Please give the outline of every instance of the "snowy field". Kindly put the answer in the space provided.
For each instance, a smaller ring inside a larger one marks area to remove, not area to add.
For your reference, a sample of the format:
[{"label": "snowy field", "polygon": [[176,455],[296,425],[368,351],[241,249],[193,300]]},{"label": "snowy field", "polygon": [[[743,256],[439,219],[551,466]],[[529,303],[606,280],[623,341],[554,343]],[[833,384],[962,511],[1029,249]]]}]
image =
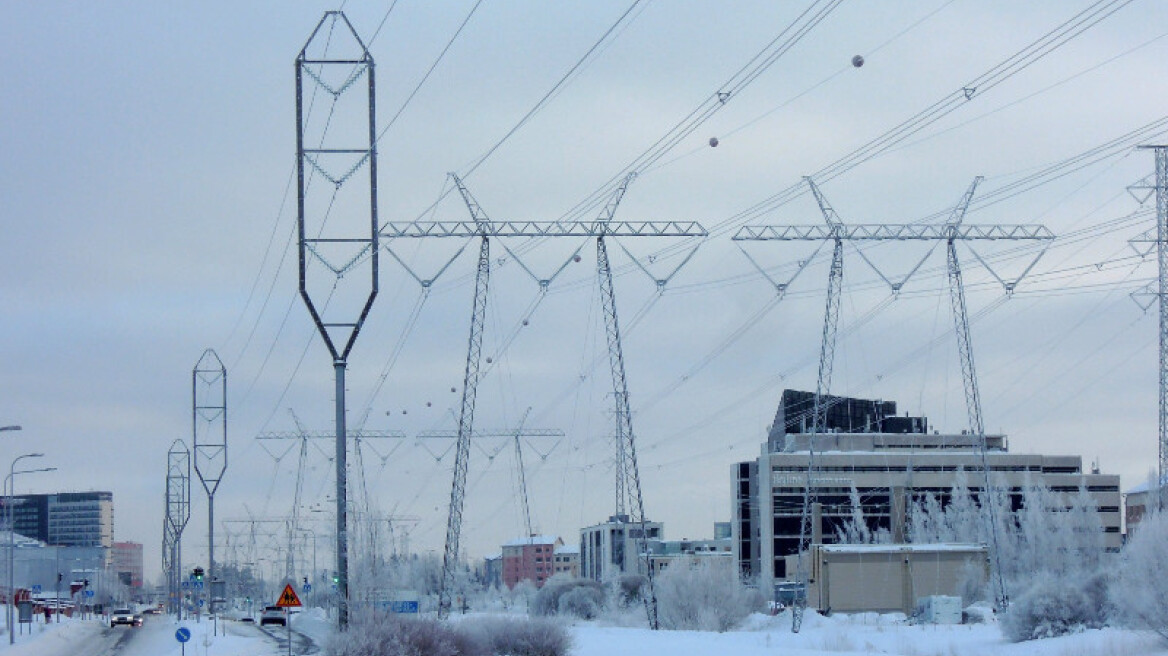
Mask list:
[{"label": "snowy field", "polygon": [[[1168,644],[1152,633],[1113,629],[1090,630],[1070,636],[1018,643],[1006,642],[995,624],[940,626],[905,624],[903,616],[866,614],[825,618],[809,613],[799,634],[790,633],[790,616],[752,615],[739,629],[722,633],[687,631],[650,631],[644,628],[617,627],[600,622],[574,622],[570,628],[574,639],[573,656],[650,655],[663,654],[691,656],[832,655],[967,656],[1168,656]],[[111,628],[95,620],[68,620],[60,624],[34,625],[33,633],[19,636],[16,645],[9,647],[6,637],[0,644],[0,654],[7,656],[178,656],[183,652],[173,633],[180,625],[168,616],[150,617],[141,629]],[[211,623],[182,622],[193,634],[185,649],[188,656],[256,656],[286,653],[252,625],[229,621],[221,622],[219,636],[211,635]],[[309,611],[296,619],[294,627],[321,645],[332,628],[322,613]]]},{"label": "snowy field", "polygon": [[1087,631],[1071,636],[1019,643],[1007,643],[995,624],[944,626],[906,625],[902,616],[865,615],[824,617],[808,613],[799,634],[791,634],[789,614],[773,617],[758,615],[751,616],[739,630],[722,633],[681,631],[658,631],[600,626],[590,623],[577,624],[572,631],[576,640],[573,656],[604,656],[612,654],[675,654],[689,656],[755,656],[780,654],[796,656],[824,655],[973,656],[1168,656],[1168,647],[1155,634],[1111,629]]}]

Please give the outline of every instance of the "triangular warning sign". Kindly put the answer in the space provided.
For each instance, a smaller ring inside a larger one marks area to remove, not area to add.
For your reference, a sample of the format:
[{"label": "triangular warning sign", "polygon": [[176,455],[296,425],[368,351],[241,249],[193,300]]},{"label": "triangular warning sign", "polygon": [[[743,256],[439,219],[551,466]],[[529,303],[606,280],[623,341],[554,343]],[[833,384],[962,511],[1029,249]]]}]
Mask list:
[{"label": "triangular warning sign", "polygon": [[276,606],[283,608],[294,607],[300,607],[303,605],[291,584],[286,585],[277,602],[276,601]]}]

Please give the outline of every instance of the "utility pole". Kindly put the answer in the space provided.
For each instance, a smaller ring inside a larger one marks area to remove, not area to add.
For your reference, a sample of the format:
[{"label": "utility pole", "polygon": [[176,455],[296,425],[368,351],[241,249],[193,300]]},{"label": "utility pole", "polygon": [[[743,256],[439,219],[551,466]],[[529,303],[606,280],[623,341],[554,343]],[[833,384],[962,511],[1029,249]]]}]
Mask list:
[{"label": "utility pole", "polygon": [[206,594],[208,613],[214,613],[216,572],[214,554],[214,497],[227,467],[227,370],[213,349],[206,349],[194,368],[192,374],[194,467],[208,497],[208,558]]},{"label": "utility pole", "polygon": [[[448,614],[460,534],[467,462],[473,423],[474,395],[480,375],[481,333],[489,269],[488,238],[568,237],[597,239],[598,276],[605,305],[606,332],[614,385],[614,401],[617,406],[617,499],[635,495],[632,507],[640,534],[639,542],[644,548],[646,536],[628,398],[610,265],[604,238],[647,237],[705,237],[708,233],[699,223],[688,221],[658,221],[632,222],[611,220],[632,176],[624,180],[597,220],[584,222],[499,221],[489,219],[458,177],[451,174],[469,210],[471,219],[465,221],[388,223],[382,229],[382,236],[388,240],[404,238],[481,238],[481,243],[463,394],[463,410],[460,421],[444,563],[443,590],[440,594],[439,616]],[[652,591],[645,603],[651,627],[657,629],[655,600]],[[652,573],[646,549],[641,554],[652,590]],[[537,281],[542,291],[551,282],[550,278]],[[425,281],[411,272],[424,288],[433,280]],[[655,280],[661,290],[666,280]],[[509,250],[509,254],[518,261],[516,254]],[[520,261],[525,271],[532,272]]]},{"label": "utility pole", "polygon": [[[1010,240],[1051,241],[1055,236],[1043,225],[1007,225],[967,226],[961,224],[980,179],[976,178],[945,224],[869,224],[845,225],[812,180],[806,178],[825,220],[825,225],[790,225],[744,226],[733,237],[733,241],[833,241],[833,250],[820,355],[819,372],[809,439],[809,459],[801,518],[800,543],[796,556],[798,585],[792,616],[792,632],[800,631],[809,580],[809,568],[806,560],[814,531],[812,526],[816,496],[815,436],[824,428],[830,390],[843,271],[842,251],[844,242],[869,241],[945,241],[947,246],[947,269],[971,433],[978,437],[984,477],[981,505],[989,517],[996,606],[1001,610],[1007,604],[1002,577],[991,477],[986,461],[986,439],[982,417],[961,273],[956,251],[956,242]],[[864,261],[897,293],[923,263],[923,258],[903,279],[893,282],[857,249]],[[1041,256],[1041,251],[1018,278],[1008,282],[993,274],[1010,294]],[[983,265],[989,265],[974,252]]]},{"label": "utility pole", "polygon": [[[349,586],[347,456],[345,404],[345,374],[351,349],[378,292],[378,237],[374,59],[342,11],[327,11],[296,58],[299,292],[332,358],[335,379],[336,565],[338,580],[338,628],[343,631],[348,626]],[[344,96],[361,95],[354,104],[337,102]],[[328,107],[313,112],[313,97]],[[309,259],[320,266],[309,267]]]}]

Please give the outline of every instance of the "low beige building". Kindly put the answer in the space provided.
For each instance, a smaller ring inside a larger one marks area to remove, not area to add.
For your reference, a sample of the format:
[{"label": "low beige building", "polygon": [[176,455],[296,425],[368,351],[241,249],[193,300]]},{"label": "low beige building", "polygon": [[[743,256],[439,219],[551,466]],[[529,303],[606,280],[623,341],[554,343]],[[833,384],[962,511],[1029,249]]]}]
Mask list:
[{"label": "low beige building", "polygon": [[[938,595],[960,597],[964,587],[985,583],[989,574],[988,551],[984,545],[956,544],[885,544],[869,545],[838,544],[834,545],[814,545],[810,552],[808,594],[808,607],[824,612],[901,612],[907,615],[913,612],[922,598]],[[788,570],[795,571],[796,555],[786,556]]]}]

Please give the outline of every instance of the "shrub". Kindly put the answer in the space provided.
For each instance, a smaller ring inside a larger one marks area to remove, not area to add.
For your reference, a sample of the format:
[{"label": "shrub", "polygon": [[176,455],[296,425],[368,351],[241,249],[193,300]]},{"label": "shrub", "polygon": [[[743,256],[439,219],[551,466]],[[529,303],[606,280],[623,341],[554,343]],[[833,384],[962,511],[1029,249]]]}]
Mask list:
[{"label": "shrub", "polygon": [[367,614],[354,621],[347,632],[334,635],[325,646],[327,656],[566,656],[571,646],[571,637],[565,629],[551,620],[492,618],[465,621],[454,624],[419,618],[408,618],[384,614]]},{"label": "shrub", "polygon": [[558,603],[558,613],[565,615],[571,615],[582,619],[589,620],[596,618],[602,609],[604,598],[603,589],[597,584],[595,587],[587,586],[580,586],[570,589],[561,596]]},{"label": "shrub", "polygon": [[[480,648],[485,647],[488,653],[500,656],[567,656],[572,644],[570,635],[561,625],[550,619],[521,618],[485,618],[466,621],[459,624],[457,631],[475,636],[467,640]],[[474,656],[472,653],[460,656]]]},{"label": "shrub", "polygon": [[1063,578],[1053,578],[1036,583],[1007,609],[1001,621],[1002,631],[1007,638],[1015,642],[1052,637],[1074,633],[1091,628],[1100,628],[1104,622],[1104,611],[1101,601],[1088,592],[1089,585],[1086,581]]},{"label": "shrub", "polygon": [[1168,605],[1164,604],[1168,596],[1168,580],[1162,574],[1168,567],[1168,524],[1162,512],[1142,519],[1121,555],[1121,560],[1116,576],[1109,589],[1109,598],[1116,611],[1117,619],[1127,625],[1151,630],[1168,640]]},{"label": "shrub", "polygon": [[723,632],[735,626],[751,613],[762,608],[765,602],[756,591],[751,591],[740,582],[734,569],[729,562],[704,562],[692,567],[679,563],[665,570],[659,578],[657,588],[659,620],[663,628],[679,630],[702,630]]},{"label": "shrub", "polygon": [[459,656],[451,628],[447,625],[428,619],[402,619],[382,614],[371,614],[351,623],[349,630],[344,633],[334,634],[326,644],[325,651],[329,656]]},{"label": "shrub", "polygon": [[[585,619],[591,619],[597,615],[603,604],[603,587],[598,583],[590,580],[556,576],[549,579],[535,595],[530,607],[530,614],[540,616],[546,616],[558,613],[572,614]],[[570,600],[565,602],[565,597]]]}]

